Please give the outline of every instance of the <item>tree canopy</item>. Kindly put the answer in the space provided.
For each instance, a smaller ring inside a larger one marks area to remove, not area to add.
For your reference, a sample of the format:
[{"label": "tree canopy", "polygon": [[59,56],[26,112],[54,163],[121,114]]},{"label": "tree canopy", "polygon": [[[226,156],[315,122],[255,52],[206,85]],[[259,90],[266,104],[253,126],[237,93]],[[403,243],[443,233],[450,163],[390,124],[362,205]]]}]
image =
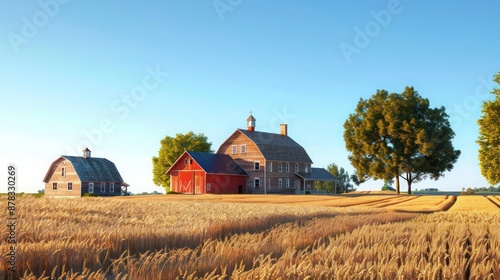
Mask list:
[{"label": "tree canopy", "polygon": [[184,151],[189,151],[212,152],[211,147],[212,143],[208,141],[207,137],[203,133],[195,134],[191,131],[186,134],[178,134],[174,137],[167,136],[160,141],[161,146],[158,153],[158,156],[152,158],[153,168],[153,181],[156,185],[161,186],[168,192],[170,188],[170,180],[169,176],[165,174],[175,161],[181,156]]},{"label": "tree canopy", "polygon": [[396,190],[399,194],[399,178],[406,180],[408,184],[408,193],[411,194],[411,184],[429,177],[436,180],[452,169],[454,164],[460,155],[460,151],[454,149],[451,141],[455,135],[451,127],[444,107],[438,108],[431,108],[428,99],[421,97],[413,87],[406,87],[402,94],[389,93],[385,90],[379,90],[368,100],[360,99],[354,114],[350,114],[344,125],[344,137],[347,149],[350,153],[349,160],[355,169],[360,182],[363,182],[371,178],[376,179],[389,180],[394,177],[396,184]]},{"label": "tree canopy", "polygon": [[[477,142],[479,146],[478,156],[481,172],[483,176],[488,182],[489,184],[494,185],[500,183],[500,88],[492,90],[491,94],[493,94],[495,99],[483,102],[482,109],[482,115],[478,121],[479,129],[479,136]],[[500,71],[494,78],[495,82],[500,85]]]}]

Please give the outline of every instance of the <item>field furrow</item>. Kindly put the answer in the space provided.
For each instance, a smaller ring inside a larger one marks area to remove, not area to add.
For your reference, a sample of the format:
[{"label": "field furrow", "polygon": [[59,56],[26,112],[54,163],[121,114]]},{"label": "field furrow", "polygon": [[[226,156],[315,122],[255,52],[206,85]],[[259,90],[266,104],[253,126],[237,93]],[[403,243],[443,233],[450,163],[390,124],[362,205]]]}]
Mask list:
[{"label": "field furrow", "polygon": [[451,212],[464,212],[475,211],[494,212],[498,212],[499,208],[494,203],[484,196],[474,195],[462,195],[457,197],[457,201],[455,203],[448,211]]}]

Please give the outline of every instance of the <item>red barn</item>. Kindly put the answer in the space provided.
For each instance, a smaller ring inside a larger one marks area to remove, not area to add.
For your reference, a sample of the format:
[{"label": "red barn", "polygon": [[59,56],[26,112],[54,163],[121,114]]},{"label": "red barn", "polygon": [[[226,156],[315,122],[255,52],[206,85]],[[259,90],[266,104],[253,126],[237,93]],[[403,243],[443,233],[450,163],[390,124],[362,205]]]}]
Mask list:
[{"label": "red barn", "polygon": [[181,193],[200,194],[210,193],[217,194],[232,194],[245,193],[246,189],[246,183],[248,174],[239,166],[237,162],[228,155],[222,154],[214,154],[203,152],[185,151],[171,167],[166,174],[170,175],[170,190]]}]

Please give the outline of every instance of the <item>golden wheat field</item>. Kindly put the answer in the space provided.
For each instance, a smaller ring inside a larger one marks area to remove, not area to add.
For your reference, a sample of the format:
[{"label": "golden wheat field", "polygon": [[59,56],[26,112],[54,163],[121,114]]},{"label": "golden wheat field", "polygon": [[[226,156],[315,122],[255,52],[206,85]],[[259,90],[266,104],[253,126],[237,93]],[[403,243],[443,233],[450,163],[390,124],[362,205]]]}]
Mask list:
[{"label": "golden wheat field", "polygon": [[[17,247],[16,274],[10,276],[23,279],[500,279],[500,198],[496,196],[448,196],[366,195],[333,196],[295,195],[173,195],[102,198],[57,199],[26,197],[17,198]],[[5,257],[9,249],[7,242],[8,229],[3,226],[0,253]],[[9,265],[3,257],[0,262],[0,276],[8,275]],[[1,197],[0,202],[7,205],[6,197]]]}]

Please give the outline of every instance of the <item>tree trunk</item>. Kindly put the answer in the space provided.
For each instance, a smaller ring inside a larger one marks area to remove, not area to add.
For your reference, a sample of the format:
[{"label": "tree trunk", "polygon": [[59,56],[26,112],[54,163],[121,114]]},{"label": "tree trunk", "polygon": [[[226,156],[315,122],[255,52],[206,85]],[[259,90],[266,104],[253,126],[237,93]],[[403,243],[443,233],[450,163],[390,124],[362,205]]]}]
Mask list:
[{"label": "tree trunk", "polygon": [[408,177],[407,175],[408,181],[407,179],[408,185],[408,195],[411,195],[412,194],[411,187],[412,181],[411,174],[410,172]]},{"label": "tree trunk", "polygon": [[400,194],[400,187],[399,176],[398,174],[395,178],[395,185],[396,193],[399,194]]}]

